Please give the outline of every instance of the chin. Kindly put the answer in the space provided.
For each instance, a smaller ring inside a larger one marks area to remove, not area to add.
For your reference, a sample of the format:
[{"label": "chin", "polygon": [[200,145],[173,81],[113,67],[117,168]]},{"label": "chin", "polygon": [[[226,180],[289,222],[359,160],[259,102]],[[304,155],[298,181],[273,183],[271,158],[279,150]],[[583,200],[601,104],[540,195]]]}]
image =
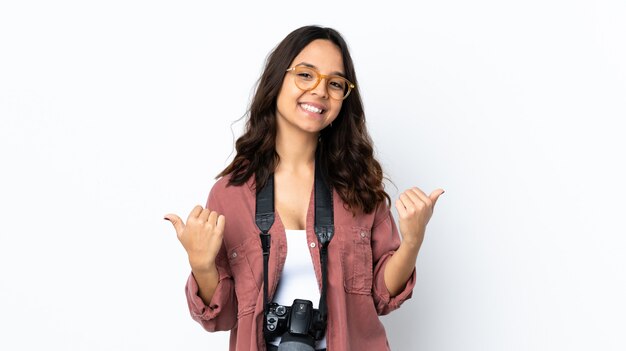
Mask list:
[{"label": "chin", "polygon": [[302,131],[310,133],[315,134],[319,133],[324,127],[319,127],[319,126],[317,127],[302,127],[300,128]]}]

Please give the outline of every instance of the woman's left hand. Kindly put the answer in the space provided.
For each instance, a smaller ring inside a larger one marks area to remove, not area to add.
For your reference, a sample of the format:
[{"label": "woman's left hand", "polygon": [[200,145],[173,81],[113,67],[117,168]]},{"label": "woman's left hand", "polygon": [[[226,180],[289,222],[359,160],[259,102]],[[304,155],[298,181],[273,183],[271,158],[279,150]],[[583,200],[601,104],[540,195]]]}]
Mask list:
[{"label": "woman's left hand", "polygon": [[399,228],[402,235],[402,244],[419,249],[424,238],[425,230],[426,226],[430,219],[433,213],[434,207],[440,195],[444,193],[443,189],[434,190],[430,195],[426,195],[423,191],[416,187],[414,187],[403,192],[395,203],[399,216]]}]

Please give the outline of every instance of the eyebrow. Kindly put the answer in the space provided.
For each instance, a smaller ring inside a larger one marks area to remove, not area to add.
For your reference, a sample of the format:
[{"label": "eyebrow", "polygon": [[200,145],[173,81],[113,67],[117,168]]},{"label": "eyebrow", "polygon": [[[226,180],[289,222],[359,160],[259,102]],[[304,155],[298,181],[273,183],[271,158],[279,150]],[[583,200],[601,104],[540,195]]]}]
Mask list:
[{"label": "eyebrow", "polygon": [[[304,62],[302,62],[296,65],[297,66],[305,66],[311,68],[313,68],[319,71],[319,68],[312,64]],[[341,72],[337,71],[333,72],[331,72],[330,75],[334,75],[346,78],[345,74]]]}]

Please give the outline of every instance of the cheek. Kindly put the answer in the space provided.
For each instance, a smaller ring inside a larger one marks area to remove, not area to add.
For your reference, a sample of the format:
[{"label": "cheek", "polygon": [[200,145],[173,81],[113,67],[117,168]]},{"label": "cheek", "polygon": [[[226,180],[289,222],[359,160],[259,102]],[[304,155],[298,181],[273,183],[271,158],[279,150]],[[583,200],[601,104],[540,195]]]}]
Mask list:
[{"label": "cheek", "polygon": [[332,119],[336,119],[341,110],[342,106],[342,103],[337,103],[339,104],[333,105],[332,110]]},{"label": "cheek", "polygon": [[289,82],[284,81],[278,94],[277,99],[277,104],[291,104],[295,102],[299,98],[302,93],[299,89],[293,89],[293,88]]}]

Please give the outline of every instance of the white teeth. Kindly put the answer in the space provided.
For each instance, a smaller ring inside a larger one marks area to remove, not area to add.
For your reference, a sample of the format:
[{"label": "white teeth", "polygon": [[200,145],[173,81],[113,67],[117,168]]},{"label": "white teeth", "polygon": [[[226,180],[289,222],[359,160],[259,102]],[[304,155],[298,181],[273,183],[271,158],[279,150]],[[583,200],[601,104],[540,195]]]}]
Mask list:
[{"label": "white teeth", "polygon": [[301,104],[302,108],[308,111],[320,114],[324,111],[323,110],[307,104]]}]

